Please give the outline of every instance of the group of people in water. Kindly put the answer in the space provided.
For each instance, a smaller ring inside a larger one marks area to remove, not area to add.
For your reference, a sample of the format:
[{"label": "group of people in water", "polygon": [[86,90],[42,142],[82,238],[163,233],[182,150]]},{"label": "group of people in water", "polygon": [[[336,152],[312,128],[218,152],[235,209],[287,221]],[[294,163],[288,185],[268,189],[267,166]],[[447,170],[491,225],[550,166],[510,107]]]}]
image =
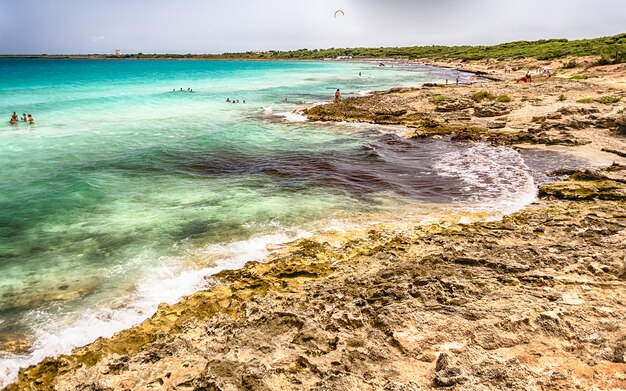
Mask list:
[{"label": "group of people in water", "polygon": [[182,87],[178,90],[177,90],[174,88],[172,92],[193,92],[192,88],[187,88],[185,91]]},{"label": "group of people in water", "polygon": [[[237,99],[238,100],[227,98],[226,101],[228,103],[239,103],[241,102]],[[243,99],[241,103],[246,103],[245,99],[244,101]]]},{"label": "group of people in water", "polygon": [[[24,113],[21,118],[22,123],[23,122],[27,122],[30,124],[34,124],[35,121],[33,116],[29,113],[28,115]],[[20,119],[15,111],[13,113],[10,120],[10,124],[17,124],[20,120]]]}]

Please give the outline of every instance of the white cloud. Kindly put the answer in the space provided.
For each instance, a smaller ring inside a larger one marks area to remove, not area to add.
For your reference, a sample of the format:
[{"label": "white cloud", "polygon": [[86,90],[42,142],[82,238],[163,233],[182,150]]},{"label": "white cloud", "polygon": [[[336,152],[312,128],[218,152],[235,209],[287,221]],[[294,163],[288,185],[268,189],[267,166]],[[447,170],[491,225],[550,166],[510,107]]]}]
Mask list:
[{"label": "white cloud", "polygon": [[105,40],[105,37],[103,36],[99,36],[93,35],[92,38],[92,42],[95,43]]}]

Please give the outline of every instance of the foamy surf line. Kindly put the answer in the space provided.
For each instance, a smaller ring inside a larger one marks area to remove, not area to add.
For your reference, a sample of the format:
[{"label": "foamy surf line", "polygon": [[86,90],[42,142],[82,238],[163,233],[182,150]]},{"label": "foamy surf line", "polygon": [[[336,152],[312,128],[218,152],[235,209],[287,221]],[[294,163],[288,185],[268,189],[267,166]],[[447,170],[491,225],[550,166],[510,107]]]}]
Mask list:
[{"label": "foamy surf line", "polygon": [[307,232],[300,232],[292,236],[281,234],[260,236],[246,241],[237,242],[226,245],[212,245],[200,250],[202,253],[221,256],[215,266],[196,270],[176,271],[166,266],[150,268],[143,279],[138,282],[136,291],[117,303],[127,301],[126,305],[94,309],[83,314],[77,319],[69,322],[63,319],[35,330],[35,341],[28,355],[9,354],[0,359],[0,387],[4,387],[15,380],[20,369],[39,363],[46,357],[56,357],[71,353],[72,349],[91,343],[100,337],[108,338],[117,332],[133,327],[153,315],[161,303],[174,304],[183,297],[208,287],[208,277],[224,270],[242,268],[247,262],[266,259],[269,254],[268,247],[280,245],[299,239],[312,236]]},{"label": "foamy surf line", "polygon": [[[537,194],[537,187],[532,176],[531,171],[520,154],[512,148],[490,146],[484,143],[475,143],[469,149],[450,152],[442,155],[434,165],[435,170],[443,177],[457,177],[467,184],[464,190],[474,195],[469,200],[473,204],[468,210],[479,212],[483,211],[489,212],[494,216],[490,219],[498,219],[505,215],[514,213],[536,200]],[[497,194],[494,199],[489,196]]]}]

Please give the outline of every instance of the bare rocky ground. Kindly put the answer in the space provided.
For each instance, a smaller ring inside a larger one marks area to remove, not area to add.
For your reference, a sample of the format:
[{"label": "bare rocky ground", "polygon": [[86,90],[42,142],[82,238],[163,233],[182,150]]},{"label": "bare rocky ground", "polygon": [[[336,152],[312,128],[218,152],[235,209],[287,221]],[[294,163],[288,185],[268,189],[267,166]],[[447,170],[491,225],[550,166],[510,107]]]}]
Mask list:
[{"label": "bare rocky ground", "polygon": [[346,121],[382,124],[405,125],[412,129],[408,134],[409,137],[438,137],[451,136],[453,140],[487,141],[496,144],[509,145],[523,143],[572,146],[590,144],[592,148],[601,145],[606,149],[618,151],[626,156],[626,150],[623,139],[617,139],[611,135],[626,135],[626,115],[624,111],[626,91],[622,89],[602,86],[576,80],[550,78],[531,83],[502,82],[480,83],[465,85],[439,85],[414,89],[406,88],[374,93],[370,96],[343,99],[338,103],[316,106],[304,112],[311,121]]},{"label": "bare rocky ground", "polygon": [[[617,163],[603,170],[556,172],[568,178],[539,188],[541,200],[498,222],[420,226],[408,229],[376,228],[363,235],[348,234],[327,240],[321,237],[294,242],[265,263],[250,263],[240,270],[223,272],[214,277],[212,288],[187,297],[175,305],[162,305],[154,316],[133,328],[74,350],[72,355],[51,359],[24,370],[7,390],[366,390],[405,391],[445,389],[464,390],[626,390],[626,167]],[[398,90],[308,109],[311,120],[345,120],[409,125],[408,137],[448,137],[468,141],[482,140],[499,144],[559,144],[571,149],[582,148],[620,162],[625,149],[624,90],[605,85],[572,80],[554,79],[525,85],[510,82]],[[471,97],[482,90],[493,95],[478,102]],[[616,103],[600,103],[605,96],[621,99]],[[590,103],[574,102],[589,97]]]}]

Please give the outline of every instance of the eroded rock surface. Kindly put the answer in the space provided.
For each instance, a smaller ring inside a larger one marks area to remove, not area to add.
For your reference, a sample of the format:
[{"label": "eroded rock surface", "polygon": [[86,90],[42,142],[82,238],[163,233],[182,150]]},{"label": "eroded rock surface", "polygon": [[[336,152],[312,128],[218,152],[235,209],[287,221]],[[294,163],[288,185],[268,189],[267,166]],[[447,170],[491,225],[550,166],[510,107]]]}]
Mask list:
[{"label": "eroded rock surface", "polygon": [[[606,133],[623,134],[626,127],[623,104],[626,100],[626,92],[619,88],[610,88],[572,80],[551,79],[537,83],[521,84],[505,81],[464,85],[450,85],[417,89],[405,89],[377,92],[370,96],[344,99],[340,102],[315,106],[303,112],[312,121],[345,121],[405,125],[413,129],[413,137],[434,137],[473,133],[482,137],[464,138],[470,141],[482,140],[501,145],[525,143],[553,145],[581,145],[593,142],[595,138]],[[609,96],[619,99],[617,103],[601,104],[597,96]]]},{"label": "eroded rock surface", "polygon": [[[605,200],[600,197],[556,197],[552,195],[499,222],[444,226],[422,226],[411,229],[374,229],[364,236],[348,237],[333,245],[308,239],[294,243],[291,249],[267,263],[250,263],[240,270],[219,273],[212,289],[191,295],[176,305],[162,305],[155,316],[138,326],[74,351],[73,355],[48,360],[21,372],[18,381],[7,390],[386,390],[519,390],[626,389],[625,339],[626,335],[626,203],[623,198]],[[622,191],[626,186],[620,179],[625,169],[617,165],[606,171],[576,173],[565,181],[611,182]]]}]

